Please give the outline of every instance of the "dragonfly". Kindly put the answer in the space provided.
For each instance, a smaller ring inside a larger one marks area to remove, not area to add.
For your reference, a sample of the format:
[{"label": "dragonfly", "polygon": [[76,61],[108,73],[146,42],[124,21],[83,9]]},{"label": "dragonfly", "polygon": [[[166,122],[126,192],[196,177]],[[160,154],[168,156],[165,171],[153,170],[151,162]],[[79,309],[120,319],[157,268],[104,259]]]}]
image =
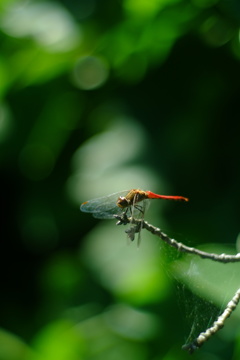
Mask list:
[{"label": "dragonfly", "polygon": [[[181,196],[177,196],[161,195],[154,193],[150,191],[146,191],[138,189],[134,189],[130,190],[126,190],[84,202],[79,209],[84,212],[91,213],[95,218],[102,219],[112,219],[119,215],[120,216],[126,216],[129,212],[132,217],[131,224],[133,220],[133,217],[137,217],[143,220],[145,211],[147,207],[147,201],[150,199],[162,199],[182,201],[189,201],[189,199],[185,197]],[[132,225],[126,232],[129,238],[132,242],[135,238],[135,234],[138,233],[138,238],[137,243],[139,247],[140,243],[140,234],[142,227],[142,221],[139,222],[140,226]],[[117,224],[125,223],[120,221]]]},{"label": "dragonfly", "polygon": [[138,189],[133,189],[131,190],[126,190],[118,192],[102,197],[91,200],[85,202],[80,206],[80,210],[88,213],[92,213],[93,217],[100,219],[111,219],[115,218],[115,215],[127,214],[129,211],[132,216],[137,212],[143,215],[146,208],[146,200],[153,199],[161,199],[181,201],[189,201],[189,199],[185,197],[181,196],[159,195],[150,191],[146,191]]}]

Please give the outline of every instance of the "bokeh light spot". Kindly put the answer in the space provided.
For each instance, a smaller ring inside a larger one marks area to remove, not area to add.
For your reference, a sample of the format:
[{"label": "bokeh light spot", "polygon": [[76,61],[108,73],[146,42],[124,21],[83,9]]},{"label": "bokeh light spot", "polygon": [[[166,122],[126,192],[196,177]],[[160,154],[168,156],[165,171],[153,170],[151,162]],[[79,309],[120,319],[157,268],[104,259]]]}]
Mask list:
[{"label": "bokeh light spot", "polygon": [[79,270],[78,263],[74,261],[70,255],[66,253],[58,253],[53,257],[52,257],[48,263],[46,263],[45,267],[42,272],[41,277],[42,284],[43,288],[52,290],[62,294],[62,296],[67,294],[74,293],[77,285],[78,285],[82,275]]},{"label": "bokeh light spot", "polygon": [[132,339],[149,339],[153,337],[155,333],[160,331],[159,321],[150,313],[138,310],[125,304],[116,304],[106,311],[104,315],[107,323],[113,331],[120,334],[125,337]]},{"label": "bokeh light spot", "polygon": [[221,46],[225,44],[231,40],[234,35],[234,30],[231,24],[226,21],[222,17],[216,16],[211,16],[202,24],[201,31],[204,38],[207,43],[211,45],[216,47]]},{"label": "bokeh light spot", "polygon": [[81,32],[75,23],[72,17],[59,3],[43,2],[39,2],[35,3],[30,1],[13,4],[10,4],[1,20],[1,26],[4,32],[11,36],[18,38],[27,37],[31,37],[42,46],[47,47],[50,52],[63,52],[71,50],[77,46],[81,40]]},{"label": "bokeh light spot", "polygon": [[160,1],[158,0],[153,1],[143,0],[125,0],[125,1],[124,5],[127,11],[131,13],[142,14],[151,14],[155,13],[159,6]]},{"label": "bokeh light spot", "polygon": [[154,15],[160,10],[164,7],[169,5],[173,3],[179,2],[179,0],[151,0],[153,1],[145,0],[125,0],[124,3],[124,7],[129,14],[133,15],[146,17],[147,16],[152,16]]},{"label": "bokeh light spot", "polygon": [[73,71],[73,80],[76,86],[82,89],[87,90],[91,90],[99,87],[103,85],[108,77],[109,72],[108,67],[106,63],[103,59],[96,57],[90,56],[86,56],[78,60]]},{"label": "bokeh light spot", "polygon": [[[165,298],[170,290],[171,284],[160,265],[159,255],[156,251],[156,245],[148,235],[144,233],[144,241],[141,242],[141,251],[136,252],[136,243],[130,244],[133,246],[126,246],[126,239],[124,242],[124,233],[122,229],[114,227],[108,222],[99,225],[87,236],[84,249],[81,248],[80,256],[87,265],[95,274],[103,286],[111,291],[119,300],[136,305],[142,305],[148,303],[154,303],[160,301]],[[161,256],[161,265],[164,261],[164,255]]]}]

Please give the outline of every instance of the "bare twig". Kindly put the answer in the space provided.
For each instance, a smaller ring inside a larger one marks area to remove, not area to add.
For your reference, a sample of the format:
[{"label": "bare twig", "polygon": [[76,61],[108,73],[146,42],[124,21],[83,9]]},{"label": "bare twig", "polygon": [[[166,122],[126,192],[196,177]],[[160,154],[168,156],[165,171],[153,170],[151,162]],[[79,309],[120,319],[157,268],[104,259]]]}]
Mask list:
[{"label": "bare twig", "polygon": [[228,303],[224,311],[223,312],[213,324],[213,325],[204,332],[200,333],[199,335],[192,343],[184,345],[182,348],[187,351],[191,354],[197,349],[200,347],[224,326],[225,322],[229,316],[230,316],[237,306],[239,302],[240,298],[240,289],[238,289],[231,301]]},{"label": "bare twig", "polygon": [[[193,247],[189,247],[169,237],[158,228],[153,226],[149,224],[145,221],[127,217],[126,213],[122,214],[124,215],[118,216],[119,215],[114,216],[118,219],[117,225],[126,224],[130,223],[136,226],[135,232],[145,229],[158,237],[170,246],[176,248],[178,251],[200,256],[202,258],[220,262],[225,263],[236,262],[240,262],[240,252],[235,255],[221,254],[210,253],[199,250]],[[223,312],[213,324],[212,326],[208,328],[205,332],[200,333],[198,337],[192,342],[183,346],[183,349],[187,350],[190,354],[200,347],[224,326],[226,320],[230,316],[237,306],[240,300],[240,288],[239,288],[232,299],[227,305]],[[131,239],[134,240],[134,233]]]},{"label": "bare twig", "polygon": [[157,236],[166,243],[172,247],[176,248],[178,251],[191,254],[200,256],[202,258],[224,263],[235,262],[240,262],[240,252],[235,255],[221,254],[210,253],[202,251],[193,247],[189,247],[169,237],[164,233],[162,232],[160,228],[155,227],[143,220],[134,219],[130,217],[128,218],[126,214],[122,215],[115,215],[115,218],[118,220],[117,225],[121,225],[121,224],[125,225],[129,223],[139,226],[141,225],[141,228],[146,230]]}]

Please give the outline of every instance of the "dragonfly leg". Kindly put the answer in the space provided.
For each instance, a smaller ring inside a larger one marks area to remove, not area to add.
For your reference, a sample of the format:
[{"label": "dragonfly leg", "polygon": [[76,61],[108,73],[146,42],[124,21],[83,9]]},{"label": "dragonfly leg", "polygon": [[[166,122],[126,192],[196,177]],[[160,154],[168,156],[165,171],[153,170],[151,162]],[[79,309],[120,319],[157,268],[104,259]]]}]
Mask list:
[{"label": "dragonfly leg", "polygon": [[128,208],[120,215],[114,215],[114,216],[118,221],[116,225],[127,225],[129,222],[127,214],[129,209]]},{"label": "dragonfly leg", "polygon": [[131,214],[133,217],[133,208],[135,208],[140,212],[143,214],[144,214],[144,210],[142,206],[140,205],[136,205],[136,203],[132,209],[131,207]]}]

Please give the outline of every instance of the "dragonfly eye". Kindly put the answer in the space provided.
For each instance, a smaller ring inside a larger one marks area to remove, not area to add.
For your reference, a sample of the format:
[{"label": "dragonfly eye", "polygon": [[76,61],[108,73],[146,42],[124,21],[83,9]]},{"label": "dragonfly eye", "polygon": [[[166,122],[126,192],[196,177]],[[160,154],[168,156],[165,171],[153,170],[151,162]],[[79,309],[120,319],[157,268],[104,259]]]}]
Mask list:
[{"label": "dragonfly eye", "polygon": [[119,208],[124,208],[129,206],[129,201],[124,197],[119,197],[117,201],[117,206],[121,207]]}]

